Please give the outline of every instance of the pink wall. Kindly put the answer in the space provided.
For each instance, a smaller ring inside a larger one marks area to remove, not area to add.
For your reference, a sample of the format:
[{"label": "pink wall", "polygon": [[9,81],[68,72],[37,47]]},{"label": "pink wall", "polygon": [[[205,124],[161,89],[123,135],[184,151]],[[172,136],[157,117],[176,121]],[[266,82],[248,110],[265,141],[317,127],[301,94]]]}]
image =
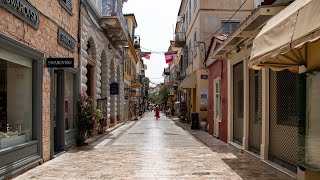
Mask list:
[{"label": "pink wall", "polygon": [[209,67],[208,91],[208,113],[209,133],[213,135],[214,129],[214,120],[213,122],[214,105],[213,82],[215,78],[221,77],[221,84],[222,90],[221,88],[222,106],[222,117],[219,128],[219,139],[227,143],[227,129],[228,109],[228,104],[227,106],[228,98],[227,100],[228,96],[227,75],[227,61],[222,61],[220,60],[216,61]]}]

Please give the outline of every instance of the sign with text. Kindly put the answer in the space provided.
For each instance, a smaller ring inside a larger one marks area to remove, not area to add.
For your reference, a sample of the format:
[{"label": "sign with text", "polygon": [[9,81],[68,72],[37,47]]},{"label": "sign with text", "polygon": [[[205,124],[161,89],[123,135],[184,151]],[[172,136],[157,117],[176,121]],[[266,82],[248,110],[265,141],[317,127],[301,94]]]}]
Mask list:
[{"label": "sign with text", "polygon": [[59,28],[58,31],[58,43],[60,44],[71,51],[71,52],[75,52],[75,46],[76,42],[74,38],[64,30],[61,28]]},{"label": "sign with text", "polygon": [[31,26],[36,29],[39,29],[39,11],[28,2],[29,1],[23,0],[0,0],[0,6],[1,6],[5,9],[13,14]]},{"label": "sign with text", "polygon": [[74,58],[47,58],[47,59],[46,63],[47,67],[63,68],[72,67],[74,67]]},{"label": "sign with text", "polygon": [[208,79],[208,75],[201,75],[201,79]]},{"label": "sign with text", "polygon": [[114,82],[115,83],[111,83],[110,86],[110,95],[118,95],[119,93],[119,84]]}]

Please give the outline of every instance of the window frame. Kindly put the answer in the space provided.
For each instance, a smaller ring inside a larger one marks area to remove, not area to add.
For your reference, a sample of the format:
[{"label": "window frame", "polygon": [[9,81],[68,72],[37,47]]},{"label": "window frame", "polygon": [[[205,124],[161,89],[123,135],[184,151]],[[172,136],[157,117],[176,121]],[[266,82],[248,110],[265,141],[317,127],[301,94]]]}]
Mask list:
[{"label": "window frame", "polygon": [[[220,77],[213,79],[213,87],[214,85],[213,89],[214,101],[213,107],[214,106],[213,112],[214,112],[213,118],[219,122],[221,122],[222,110],[222,104],[221,87],[221,77]],[[217,100],[217,96],[219,97]]]},{"label": "window frame", "polygon": [[[221,26],[223,26],[222,31],[223,34],[227,34],[229,35],[233,33],[239,26],[240,24],[240,20],[228,20],[230,21],[226,20],[222,20],[221,22]],[[230,33],[226,33],[225,30],[226,25],[228,25],[228,28],[230,28]],[[232,24],[233,26],[233,24],[237,24],[236,28],[234,30],[233,28]]]}]

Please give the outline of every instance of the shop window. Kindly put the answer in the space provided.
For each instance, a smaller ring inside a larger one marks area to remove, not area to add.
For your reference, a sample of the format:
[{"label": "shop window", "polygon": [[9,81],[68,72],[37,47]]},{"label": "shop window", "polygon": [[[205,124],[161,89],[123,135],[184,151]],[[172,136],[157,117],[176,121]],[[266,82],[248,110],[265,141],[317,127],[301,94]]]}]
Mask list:
[{"label": "shop window", "polygon": [[27,142],[32,140],[32,124],[33,126],[32,117],[32,61],[25,63],[19,63],[19,64],[7,61],[0,59],[0,150]]},{"label": "shop window", "polygon": [[74,103],[73,105],[74,99],[74,89],[75,75],[69,72],[66,72],[65,93],[65,130],[75,129],[74,128]]},{"label": "shop window", "polygon": [[277,99],[276,103],[277,111],[277,124],[278,124],[297,127],[298,125],[299,113],[299,75],[297,74],[292,73],[287,70],[276,72],[275,71],[276,77],[276,95]]}]

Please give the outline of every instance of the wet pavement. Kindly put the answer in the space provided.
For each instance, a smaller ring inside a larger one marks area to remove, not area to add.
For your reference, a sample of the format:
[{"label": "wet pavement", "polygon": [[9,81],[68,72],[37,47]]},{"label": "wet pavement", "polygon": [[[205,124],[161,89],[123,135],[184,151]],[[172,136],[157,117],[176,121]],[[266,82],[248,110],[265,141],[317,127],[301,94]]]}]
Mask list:
[{"label": "wet pavement", "polygon": [[[283,179],[276,176],[276,174],[268,170],[244,155],[233,151],[229,146],[214,138],[204,131],[188,131],[182,128],[170,119],[167,119],[162,115],[160,120],[155,120],[153,114],[149,113],[143,118],[136,122],[129,122],[111,132],[102,138],[97,142],[85,147],[71,149],[66,153],[17,177],[16,179],[87,179],[135,179],[139,180],[146,179],[215,179],[219,180],[254,179]],[[203,143],[197,139],[202,138]],[[192,135],[193,133],[197,138]]]}]

